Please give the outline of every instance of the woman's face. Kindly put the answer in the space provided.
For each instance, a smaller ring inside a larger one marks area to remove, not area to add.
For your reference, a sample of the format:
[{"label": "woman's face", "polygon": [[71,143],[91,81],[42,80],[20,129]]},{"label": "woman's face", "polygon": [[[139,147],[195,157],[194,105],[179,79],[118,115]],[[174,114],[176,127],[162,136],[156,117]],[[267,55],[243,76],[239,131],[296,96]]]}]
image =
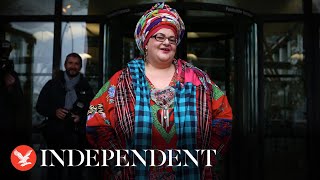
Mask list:
[{"label": "woman's face", "polygon": [[171,29],[163,28],[159,30],[152,36],[151,37],[146,45],[147,53],[147,61],[151,61],[166,62],[170,61],[171,63],[174,58],[176,52],[177,42],[175,34]]}]

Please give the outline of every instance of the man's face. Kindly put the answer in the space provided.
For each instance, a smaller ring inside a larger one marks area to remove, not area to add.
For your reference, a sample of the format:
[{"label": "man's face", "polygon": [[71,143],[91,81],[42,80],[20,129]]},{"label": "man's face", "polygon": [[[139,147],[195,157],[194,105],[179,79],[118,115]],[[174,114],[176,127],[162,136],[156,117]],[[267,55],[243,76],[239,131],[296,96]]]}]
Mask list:
[{"label": "man's face", "polygon": [[81,69],[80,59],[79,59],[75,57],[69,57],[67,61],[65,62],[65,66],[66,72],[69,77],[74,77],[78,75]]}]

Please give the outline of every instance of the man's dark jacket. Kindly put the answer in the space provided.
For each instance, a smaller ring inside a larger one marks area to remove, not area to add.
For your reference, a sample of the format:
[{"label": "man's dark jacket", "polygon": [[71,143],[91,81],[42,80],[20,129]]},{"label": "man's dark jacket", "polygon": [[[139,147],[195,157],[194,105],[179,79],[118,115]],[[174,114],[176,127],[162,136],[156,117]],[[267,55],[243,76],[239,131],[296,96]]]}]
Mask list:
[{"label": "man's dark jacket", "polygon": [[60,71],[53,79],[48,81],[42,89],[39,96],[37,101],[36,108],[37,112],[44,116],[48,118],[46,126],[44,129],[44,135],[48,143],[52,144],[69,145],[67,139],[75,134],[82,136],[84,139],[85,132],[86,118],[86,114],[89,107],[89,104],[92,99],[94,95],[92,89],[84,76],[81,73],[79,82],[75,85],[75,89],[77,96],[77,101],[74,103],[80,102],[84,105],[81,110],[76,112],[80,117],[80,121],[76,129],[75,126],[70,126],[70,124],[75,125],[72,121],[58,119],[55,114],[57,109],[64,108],[65,102],[66,93],[67,93],[65,86],[64,72]]}]

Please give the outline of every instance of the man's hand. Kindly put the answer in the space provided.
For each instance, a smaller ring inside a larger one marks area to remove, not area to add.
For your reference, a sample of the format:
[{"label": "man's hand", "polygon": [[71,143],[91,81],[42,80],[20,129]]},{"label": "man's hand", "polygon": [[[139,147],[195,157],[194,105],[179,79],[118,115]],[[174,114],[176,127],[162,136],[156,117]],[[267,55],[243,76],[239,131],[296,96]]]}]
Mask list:
[{"label": "man's hand", "polygon": [[72,117],[73,117],[75,123],[76,123],[80,122],[80,116],[78,115],[76,115],[72,113]]},{"label": "man's hand", "polygon": [[7,73],[4,78],[5,86],[8,87],[12,86],[15,82],[15,80],[14,76],[13,76],[9,73]]},{"label": "man's hand", "polygon": [[60,108],[56,110],[56,115],[59,119],[63,119],[61,120],[65,119],[65,117],[66,115],[69,111],[63,108]]}]

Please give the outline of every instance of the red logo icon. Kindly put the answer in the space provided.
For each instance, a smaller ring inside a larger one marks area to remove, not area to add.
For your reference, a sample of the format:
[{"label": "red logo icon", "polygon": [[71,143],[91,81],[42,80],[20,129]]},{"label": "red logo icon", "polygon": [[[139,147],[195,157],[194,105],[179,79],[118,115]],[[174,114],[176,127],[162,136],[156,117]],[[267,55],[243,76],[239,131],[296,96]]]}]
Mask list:
[{"label": "red logo icon", "polygon": [[20,145],[13,150],[11,154],[11,162],[14,167],[18,170],[23,171],[27,171],[29,170],[35,165],[37,157],[35,152],[34,149],[26,145]]}]

